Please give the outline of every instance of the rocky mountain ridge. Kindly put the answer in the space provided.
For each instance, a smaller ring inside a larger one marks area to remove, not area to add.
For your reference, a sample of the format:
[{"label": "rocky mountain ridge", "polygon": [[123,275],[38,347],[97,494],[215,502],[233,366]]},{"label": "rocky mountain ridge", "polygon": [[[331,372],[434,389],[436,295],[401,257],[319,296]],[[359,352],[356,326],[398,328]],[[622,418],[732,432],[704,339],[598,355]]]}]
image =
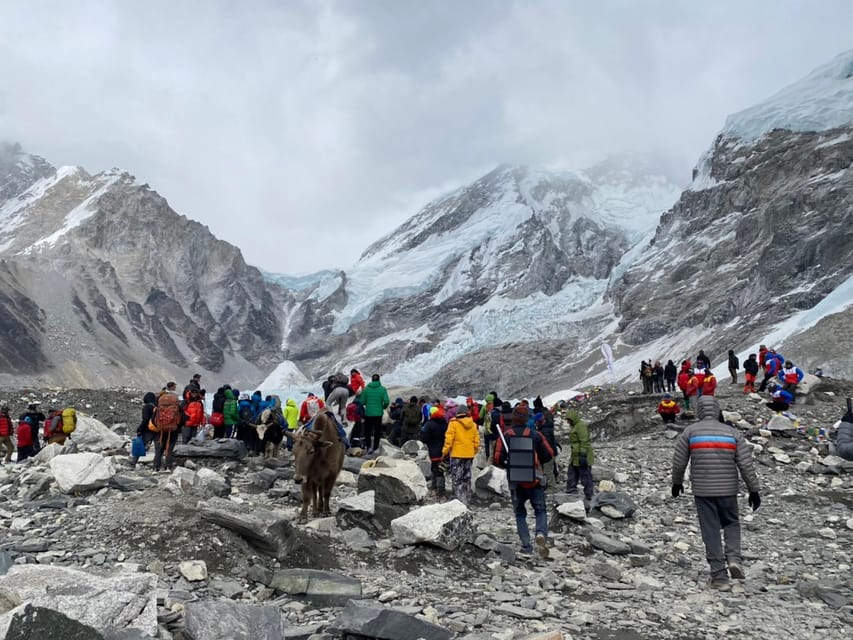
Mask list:
[{"label": "rocky mountain ridge", "polygon": [[126,173],[114,170],[92,175],[77,167],[53,168],[41,158],[24,153],[19,147],[5,146],[3,152],[4,187],[9,195],[0,207],[0,229],[6,241],[0,247],[2,262],[2,325],[7,334],[19,338],[3,342],[1,376],[10,380],[23,374],[30,383],[105,386],[117,381],[142,386],[177,377],[183,379],[189,370],[222,373],[236,380],[253,381],[276,361],[282,330],[277,318],[280,305],[257,269],[246,264],[237,248],[212,236],[206,227],[175,213],[161,196]]}]

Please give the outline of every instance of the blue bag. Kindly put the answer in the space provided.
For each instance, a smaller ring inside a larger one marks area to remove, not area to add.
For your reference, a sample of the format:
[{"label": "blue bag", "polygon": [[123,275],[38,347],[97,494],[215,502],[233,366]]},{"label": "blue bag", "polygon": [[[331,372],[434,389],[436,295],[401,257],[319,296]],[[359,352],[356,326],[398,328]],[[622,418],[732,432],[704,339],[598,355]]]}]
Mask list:
[{"label": "blue bag", "polygon": [[144,457],[146,454],[146,448],[144,440],[141,436],[137,436],[132,440],[131,451],[131,456],[136,457]]}]

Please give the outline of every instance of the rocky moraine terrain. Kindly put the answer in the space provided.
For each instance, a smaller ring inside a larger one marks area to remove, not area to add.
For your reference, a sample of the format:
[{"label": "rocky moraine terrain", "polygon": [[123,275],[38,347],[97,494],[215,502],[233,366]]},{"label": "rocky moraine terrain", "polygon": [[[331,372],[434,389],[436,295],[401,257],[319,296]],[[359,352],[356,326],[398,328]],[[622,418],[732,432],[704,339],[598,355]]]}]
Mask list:
[{"label": "rocky moraine terrain", "polygon": [[[469,508],[456,501],[438,503],[428,496],[424,452],[408,444],[403,452],[384,442],[377,460],[348,456],[332,497],[332,516],[297,525],[300,490],[292,481],[292,459],[286,451],[272,461],[248,456],[234,440],[177,448],[178,469],[155,474],[147,457],[131,468],[127,446],[139,412],[139,393],[129,390],[5,391],[0,397],[16,412],[32,400],[59,406],[73,403],[81,411],[74,455],[52,445],[37,460],[0,466],[0,638],[48,637],[51,629],[63,628],[63,638],[288,639],[378,638],[391,640],[464,638],[468,640],[587,638],[624,640],[739,637],[808,639],[848,638],[853,618],[853,465],[829,454],[827,442],[812,434],[838,420],[853,384],[824,378],[795,409],[796,420],[777,417],[758,399],[721,383],[719,397],[727,418],[741,429],[752,446],[762,486],[763,506],[753,514],[741,496],[746,579],[724,592],[711,589],[691,496],[671,499],[669,472],[674,439],[688,420],[666,429],[654,413],[657,399],[610,389],[598,391],[578,403],[594,434],[598,498],[590,512],[559,486],[549,488],[550,558],[521,555],[502,471],[490,466],[478,472],[476,498]],[[566,443],[566,427],[558,419],[558,438]]]}]

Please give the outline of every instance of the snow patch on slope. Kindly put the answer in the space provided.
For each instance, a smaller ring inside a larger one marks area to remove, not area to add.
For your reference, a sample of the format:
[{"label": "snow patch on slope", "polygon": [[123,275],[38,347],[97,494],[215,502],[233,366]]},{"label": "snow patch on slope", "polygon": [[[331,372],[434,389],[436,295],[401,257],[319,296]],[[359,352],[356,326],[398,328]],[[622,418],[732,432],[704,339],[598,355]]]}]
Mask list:
[{"label": "snow patch on slope", "polygon": [[296,365],[292,361],[286,360],[278,365],[259,386],[260,389],[283,389],[291,387],[296,387],[307,386],[312,384]]}]

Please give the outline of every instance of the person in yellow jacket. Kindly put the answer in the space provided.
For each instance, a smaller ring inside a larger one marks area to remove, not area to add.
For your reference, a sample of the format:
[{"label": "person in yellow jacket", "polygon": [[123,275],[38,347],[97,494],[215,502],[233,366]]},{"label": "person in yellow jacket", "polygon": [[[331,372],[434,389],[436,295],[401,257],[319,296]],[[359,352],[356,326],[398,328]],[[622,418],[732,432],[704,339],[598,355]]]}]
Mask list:
[{"label": "person in yellow jacket", "polygon": [[287,424],[287,431],[286,438],[287,442],[286,447],[288,451],[292,451],[293,445],[293,441],[291,434],[299,427],[299,407],[297,404],[295,399],[289,398],[286,402],[283,415]]},{"label": "person in yellow jacket", "polygon": [[468,414],[468,407],[463,404],[458,407],[456,417],[449,422],[442,451],[442,457],[450,457],[450,473],[454,497],[467,505],[470,501],[472,493],[471,477],[473,460],[479,449],[480,439],[478,427]]}]

